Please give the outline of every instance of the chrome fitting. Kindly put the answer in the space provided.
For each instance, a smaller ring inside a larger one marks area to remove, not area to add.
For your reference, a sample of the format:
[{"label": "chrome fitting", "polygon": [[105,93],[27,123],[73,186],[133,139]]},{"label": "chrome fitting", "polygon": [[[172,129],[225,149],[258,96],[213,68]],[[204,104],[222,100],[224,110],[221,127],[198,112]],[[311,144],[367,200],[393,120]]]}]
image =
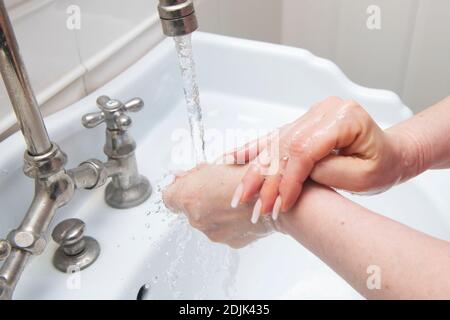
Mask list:
[{"label": "chrome fitting", "polygon": [[192,0],[160,0],[158,8],[164,34],[169,37],[180,36],[186,35],[191,33],[198,28],[198,24],[196,16],[195,11],[194,5]]},{"label": "chrome fitting", "polygon": [[11,251],[11,246],[9,242],[5,240],[0,240],[0,261],[4,261],[9,255]]},{"label": "chrome fitting", "polygon": [[68,171],[69,176],[71,177],[74,182],[76,188],[93,189],[103,186],[106,182],[109,176],[108,171],[104,163],[99,160],[95,159],[91,159],[83,162],[77,167]]},{"label": "chrome fitting", "polygon": [[46,246],[47,242],[45,238],[41,235],[39,235],[30,231],[24,230],[12,230],[8,236],[8,240],[12,247],[28,252],[34,255],[40,255],[44,250]]},{"label": "chrome fitting", "polygon": [[24,166],[23,170],[26,175],[32,178],[46,178],[51,176],[63,169],[67,161],[67,157],[65,153],[61,151],[58,145],[52,142],[52,148],[47,152],[41,155],[32,155],[27,151],[25,152],[24,159]]}]

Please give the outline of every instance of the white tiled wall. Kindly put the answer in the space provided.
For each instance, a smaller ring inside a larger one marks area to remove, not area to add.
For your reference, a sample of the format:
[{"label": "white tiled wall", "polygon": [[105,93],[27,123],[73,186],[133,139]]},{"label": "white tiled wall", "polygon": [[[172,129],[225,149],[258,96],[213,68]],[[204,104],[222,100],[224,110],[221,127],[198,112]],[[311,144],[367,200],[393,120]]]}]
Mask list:
[{"label": "white tiled wall", "polygon": [[[305,48],[320,56],[328,58],[337,63],[352,80],[365,86],[389,89],[397,92],[408,105],[417,111],[450,93],[450,0],[195,0],[201,30],[233,36],[285,44]],[[5,0],[33,86],[44,113],[48,114],[66,106],[99,87],[134,62],[163,38],[156,11],[157,0]],[[11,126],[15,122],[2,81],[0,87],[0,133],[0,140],[12,131]],[[68,5],[78,5],[81,10],[81,29],[75,31],[66,29],[67,9]],[[375,4],[381,8],[381,30],[370,30],[366,27],[367,7]]]},{"label": "white tiled wall", "polygon": [[[48,114],[64,107],[78,100],[109,80],[135,61],[162,39],[162,35],[156,11],[157,0],[128,0],[126,6],[124,0],[6,0],[5,2],[17,37],[22,55],[30,77],[31,84],[44,113]],[[16,129],[13,125],[16,122],[2,81],[0,87],[0,133],[0,140]],[[69,30],[66,23],[69,16],[67,8],[73,4],[81,9],[81,28],[77,30]]]}]

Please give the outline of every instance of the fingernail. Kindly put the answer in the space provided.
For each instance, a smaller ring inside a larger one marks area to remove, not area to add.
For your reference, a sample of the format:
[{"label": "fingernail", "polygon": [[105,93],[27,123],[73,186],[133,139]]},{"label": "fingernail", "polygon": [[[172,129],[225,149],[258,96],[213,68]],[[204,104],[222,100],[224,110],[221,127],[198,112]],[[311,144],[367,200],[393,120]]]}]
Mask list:
[{"label": "fingernail", "polygon": [[228,165],[233,165],[236,163],[235,158],[233,154],[229,154],[221,156],[214,161],[214,164],[219,165],[223,165],[221,164]]},{"label": "fingernail", "polygon": [[241,182],[236,189],[233,196],[231,203],[231,207],[236,209],[241,199],[243,192],[243,187],[244,187],[242,182]]},{"label": "fingernail", "polygon": [[275,202],[273,209],[272,216],[272,218],[275,222],[277,220],[279,215],[282,203],[282,201],[281,196],[278,196]]},{"label": "fingernail", "polygon": [[258,199],[258,200],[255,204],[252,215],[251,220],[252,223],[255,224],[258,222],[259,218],[261,213],[262,203],[261,199]]},{"label": "fingernail", "polygon": [[271,159],[267,150],[265,150],[259,155],[258,160],[260,165],[265,166],[269,166],[271,163]]},{"label": "fingernail", "polygon": [[175,177],[180,178],[185,176],[189,173],[187,171],[177,170],[178,171],[173,171],[172,173]]}]

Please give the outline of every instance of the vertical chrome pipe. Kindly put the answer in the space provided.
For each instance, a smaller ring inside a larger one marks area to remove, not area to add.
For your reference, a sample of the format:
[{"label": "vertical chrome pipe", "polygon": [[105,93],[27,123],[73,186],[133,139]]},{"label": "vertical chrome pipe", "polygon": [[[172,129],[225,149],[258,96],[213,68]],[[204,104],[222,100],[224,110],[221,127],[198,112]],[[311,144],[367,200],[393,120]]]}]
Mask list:
[{"label": "vertical chrome pipe", "polygon": [[28,152],[33,155],[41,155],[50,150],[52,146],[35,97],[31,87],[25,66],[19,52],[19,49],[13,29],[3,0],[0,0],[0,69],[4,82],[21,130],[27,144]]}]

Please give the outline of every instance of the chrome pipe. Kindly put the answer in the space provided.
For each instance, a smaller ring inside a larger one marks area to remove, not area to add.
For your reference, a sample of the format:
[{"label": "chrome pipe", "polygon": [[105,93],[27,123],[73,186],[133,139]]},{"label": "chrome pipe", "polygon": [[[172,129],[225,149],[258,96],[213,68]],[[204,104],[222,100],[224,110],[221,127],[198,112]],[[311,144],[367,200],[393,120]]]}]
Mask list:
[{"label": "chrome pipe", "polygon": [[29,252],[17,249],[13,249],[7,259],[4,263],[0,271],[0,300],[11,300],[15,288],[24,270],[31,255]]},{"label": "chrome pipe", "polygon": [[[10,299],[25,267],[31,255],[38,255],[42,253],[47,245],[46,234],[49,226],[58,208],[68,202],[73,196],[74,187],[70,177],[66,174],[64,170],[60,170],[48,177],[35,180],[35,195],[31,204],[22,222],[18,228],[10,232],[8,236],[8,243],[12,248],[9,254],[0,269],[0,299]],[[63,160],[58,166],[64,163]]]},{"label": "chrome pipe", "polygon": [[0,0],[0,71],[15,113],[21,130],[27,145],[28,152],[33,155],[40,155],[50,150],[52,145],[45,126],[43,120],[40,110],[30,84],[28,76],[22,59],[20,55],[18,45],[5,5],[3,0]]}]

